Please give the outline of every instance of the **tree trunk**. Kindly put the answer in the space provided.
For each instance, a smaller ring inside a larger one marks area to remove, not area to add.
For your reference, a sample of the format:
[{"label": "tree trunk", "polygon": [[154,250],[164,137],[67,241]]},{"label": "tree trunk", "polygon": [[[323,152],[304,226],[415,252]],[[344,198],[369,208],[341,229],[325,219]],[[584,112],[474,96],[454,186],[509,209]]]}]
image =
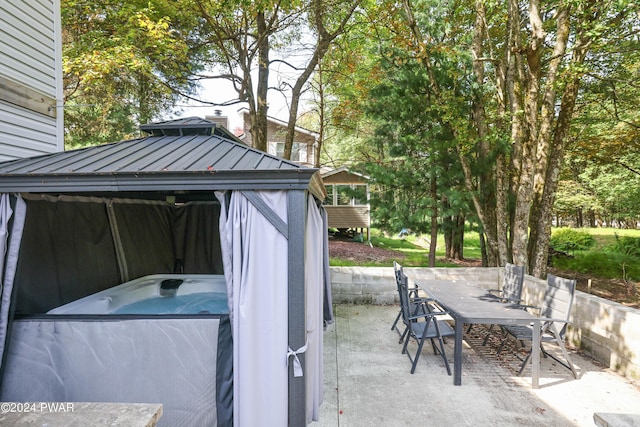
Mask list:
[{"label": "tree trunk", "polygon": [[[513,223],[512,258],[516,265],[529,266],[528,258],[529,224],[531,203],[533,199],[533,185],[535,173],[535,162],[537,138],[538,108],[538,99],[541,71],[541,57],[543,46],[544,34],[536,0],[531,0],[529,9],[530,35],[528,46],[524,45],[521,37],[514,37],[512,45],[507,47],[516,52],[514,56],[516,69],[512,86],[514,91],[511,95],[512,104],[511,111],[513,115],[512,124],[512,138],[519,148],[518,155],[514,159],[519,165],[519,170],[517,184],[514,189],[515,199]],[[519,26],[520,18],[517,0],[511,0],[509,14],[514,29],[520,34]]]},{"label": "tree trunk", "polygon": [[313,14],[315,18],[315,28],[318,34],[318,38],[313,55],[301,74],[297,79],[292,89],[289,112],[289,118],[285,137],[284,158],[290,159],[295,135],[295,129],[298,113],[299,104],[302,92],[307,81],[328,50],[332,42],[340,35],[344,32],[347,24],[361,0],[354,0],[343,16],[339,24],[333,32],[328,32],[323,20],[327,12],[331,13],[336,11],[326,10],[326,3],[321,0],[315,0],[312,2]]},{"label": "tree trunk", "polygon": [[452,258],[456,260],[464,260],[464,235],[465,219],[464,215],[455,215],[453,223],[452,250]]},{"label": "tree trunk", "polygon": [[267,101],[269,70],[269,50],[270,50],[268,29],[265,17],[264,11],[258,13],[256,18],[258,34],[257,36],[258,52],[258,77],[255,119],[251,130],[252,134],[252,142],[255,149],[267,152],[267,129],[268,125],[267,116],[267,112],[268,106]]},{"label": "tree trunk", "polygon": [[442,221],[443,230],[442,233],[444,238],[445,246],[445,259],[452,259],[453,255],[453,230],[449,226],[452,222],[450,217],[445,217]]},{"label": "tree trunk", "polygon": [[[547,260],[546,249],[544,254],[537,254],[537,245],[541,242],[539,233],[550,232],[550,226],[548,232],[543,228],[538,227],[543,210],[550,213],[550,209],[543,208],[545,187],[549,184],[547,180],[548,171],[552,161],[549,157],[552,150],[552,137],[553,123],[555,116],[555,104],[557,96],[557,92],[555,87],[562,59],[565,53],[569,35],[569,14],[567,9],[560,9],[557,16],[556,32],[557,36],[552,57],[547,73],[546,89],[540,115],[540,128],[537,147],[536,172],[533,191],[534,195],[531,212],[530,240],[528,250],[530,264],[527,269],[532,272],[537,271],[541,273],[540,278],[546,272]],[[544,265],[539,265],[540,261]]]},{"label": "tree trunk", "polygon": [[317,88],[318,102],[319,126],[318,134],[319,134],[316,145],[314,148],[314,168],[320,168],[320,159],[324,141],[325,133],[326,107],[324,95],[325,95],[324,89],[323,72],[322,63],[320,63],[318,67],[318,79],[319,83]]},{"label": "tree trunk", "polygon": [[148,77],[142,74],[143,73],[138,73],[138,116],[139,124],[145,124],[149,122],[152,118],[148,97],[149,97]]},{"label": "tree trunk", "polygon": [[485,267],[489,266],[487,255],[487,251],[486,244],[485,236],[483,232],[479,232],[480,245],[482,261],[482,266]]},{"label": "tree trunk", "polygon": [[[532,240],[533,245],[530,249],[531,257],[530,271],[532,275],[542,278],[546,275],[549,243],[552,223],[552,211],[564,153],[566,139],[569,131],[581,81],[580,77],[576,77],[568,82],[564,90],[557,119],[554,126],[551,143],[551,149],[545,175],[544,186],[536,212],[540,214],[532,217],[531,227],[536,240]],[[571,64],[575,67],[583,64],[591,44],[587,28],[578,35],[571,60]],[[598,14],[586,14],[594,23],[598,18]],[[568,41],[568,18],[567,20],[567,39]],[[559,20],[558,26],[563,23]]]},{"label": "tree trunk", "polygon": [[429,257],[429,267],[435,267],[436,257],[437,242],[438,232],[438,204],[437,183],[436,179],[435,174],[432,174],[431,179],[430,192],[432,201],[431,222],[430,244]]},{"label": "tree trunk", "polygon": [[[537,223],[532,223],[532,228],[537,227],[537,238],[535,242],[530,270],[532,275],[542,278],[546,276],[548,252],[552,222],[552,211],[563,159],[566,139],[578,94],[581,79],[577,78],[569,83],[565,89],[556,126],[554,131],[552,149],[550,156],[546,182],[540,205],[540,217],[536,219]],[[574,52],[575,64],[581,64],[588,50],[588,42],[580,46],[580,40]]]},{"label": "tree trunk", "polygon": [[[488,249],[487,253],[489,265],[501,265],[503,253],[502,244],[506,235],[504,228],[496,216],[496,206],[502,206],[504,194],[495,192],[495,177],[492,168],[485,168],[477,178],[477,188],[472,190],[472,194],[479,193],[480,197],[474,197],[474,204],[485,227],[488,244]],[[491,153],[492,149],[488,141],[488,133],[485,106],[482,90],[478,90],[474,93],[473,106],[473,117],[477,133],[476,162],[480,164],[486,163]],[[486,30],[485,24],[486,20],[484,2],[480,0],[476,0],[476,17],[474,25],[474,35],[472,45],[472,49],[474,57],[473,65],[474,75],[478,88],[482,88],[485,80],[484,63],[479,58],[484,58],[483,41]],[[465,166],[465,180],[469,189],[473,189],[473,174]]]}]

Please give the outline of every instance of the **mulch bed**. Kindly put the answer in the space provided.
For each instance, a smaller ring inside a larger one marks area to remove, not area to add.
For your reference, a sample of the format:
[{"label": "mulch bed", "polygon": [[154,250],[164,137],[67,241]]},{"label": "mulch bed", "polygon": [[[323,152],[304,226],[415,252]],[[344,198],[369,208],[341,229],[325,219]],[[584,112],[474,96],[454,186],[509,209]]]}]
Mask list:
[{"label": "mulch bed", "polygon": [[353,261],[368,262],[366,261],[384,262],[388,262],[390,267],[392,264],[393,260],[400,260],[405,258],[404,254],[400,252],[376,247],[372,247],[367,243],[361,243],[343,239],[330,238],[329,243],[329,256],[333,258],[338,258]]}]

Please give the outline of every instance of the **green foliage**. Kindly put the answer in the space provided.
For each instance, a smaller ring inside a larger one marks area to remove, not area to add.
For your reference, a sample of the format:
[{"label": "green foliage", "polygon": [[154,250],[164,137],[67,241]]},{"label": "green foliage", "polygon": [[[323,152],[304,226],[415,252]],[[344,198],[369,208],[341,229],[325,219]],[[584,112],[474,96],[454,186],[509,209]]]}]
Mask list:
[{"label": "green foliage", "polygon": [[[609,222],[614,219],[620,222],[635,222],[640,216],[640,152],[638,142],[640,138],[640,110],[636,107],[640,94],[640,88],[637,84],[640,67],[640,40],[637,36],[639,4],[625,0],[611,3],[612,10],[594,23],[594,27],[588,31],[597,35],[590,57],[588,73],[581,86],[580,99],[576,106],[575,120],[571,130],[572,136],[569,141],[563,175],[579,186],[585,194],[590,194],[591,204],[574,204],[574,212]],[[567,197],[572,195],[572,189],[562,189],[566,184],[560,183],[559,203],[571,204]],[[606,31],[603,27],[607,20],[615,17]]]},{"label": "green foliage", "polygon": [[616,233],[615,238],[616,242],[611,248],[612,252],[617,252],[625,255],[629,255],[634,256],[640,258],[640,237],[620,236]]},{"label": "green foliage", "polygon": [[634,281],[640,280],[640,258],[630,255],[614,252],[610,252],[605,255],[599,251],[588,251],[581,253],[577,253],[574,258],[556,258],[553,262],[553,267],[560,270],[573,271],[589,275],[606,279],[623,279]]},{"label": "green foliage", "polygon": [[557,230],[552,233],[551,241],[551,246],[557,250],[564,251],[586,250],[590,248],[595,244],[595,240],[593,236],[587,232],[568,228],[563,228]]},{"label": "green foliage", "polygon": [[[553,267],[562,271],[577,272],[597,278],[610,279],[622,279],[632,281],[640,281],[640,254],[635,252],[640,244],[640,230],[618,230],[610,228],[585,228],[580,232],[589,234],[594,238],[595,244],[586,250],[577,250],[573,253],[573,257],[553,257]],[[554,236],[557,232],[566,229],[559,229],[554,231]],[[625,242],[620,244],[621,240]]]},{"label": "green foliage", "polygon": [[91,145],[133,136],[138,125],[149,121],[172,107],[181,93],[190,93],[196,87],[190,77],[202,68],[203,52],[198,34],[199,26],[194,12],[170,0],[108,2],[61,0],[65,110],[65,144],[69,147]]},{"label": "green foliage", "polygon": [[[430,230],[434,208],[439,218],[469,214],[469,197],[463,185],[462,169],[455,149],[456,139],[449,127],[442,124],[442,116],[456,109],[456,115],[463,116],[470,114],[467,107],[453,99],[447,103],[433,103],[433,94],[428,89],[432,84],[428,71],[421,62],[400,49],[391,46],[386,48],[378,64],[379,73],[386,78],[369,89],[370,100],[366,107],[366,112],[374,125],[374,133],[368,142],[371,153],[378,153],[379,157],[362,164],[374,189],[371,194],[372,218],[377,226],[390,232],[396,232],[403,228],[409,228],[418,233],[426,233]],[[451,81],[445,69],[455,67],[444,53],[440,59],[441,72],[435,77],[442,80],[442,85],[449,85]]]}]

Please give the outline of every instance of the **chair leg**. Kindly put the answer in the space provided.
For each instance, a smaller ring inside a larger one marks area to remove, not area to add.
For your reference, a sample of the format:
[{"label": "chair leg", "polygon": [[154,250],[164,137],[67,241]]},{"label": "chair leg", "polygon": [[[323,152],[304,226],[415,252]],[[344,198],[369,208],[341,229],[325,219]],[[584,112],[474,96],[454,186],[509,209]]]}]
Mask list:
[{"label": "chair leg", "polygon": [[407,353],[407,349],[408,343],[411,338],[411,334],[407,330],[405,335],[404,342],[402,349],[401,354],[403,354]]},{"label": "chair leg", "polygon": [[447,358],[446,353],[444,346],[444,342],[442,338],[443,337],[438,336],[438,340],[440,345],[440,352],[444,362],[448,375],[450,376],[452,375],[450,365]]},{"label": "chair leg", "polygon": [[487,334],[484,339],[482,343],[483,346],[486,346],[488,340],[491,334],[492,329],[494,325],[493,324],[489,326]]},{"label": "chair leg", "polygon": [[552,354],[548,353],[543,349],[544,354],[546,354],[567,368],[570,369],[575,379],[577,379],[578,375],[565,347],[564,341],[557,332],[554,327],[551,332],[554,337],[556,342],[560,348],[566,361],[566,363],[560,360]]},{"label": "chair leg", "polygon": [[496,355],[499,355],[503,349],[508,339],[508,336],[507,336],[505,337],[504,337],[497,351],[496,350]]},{"label": "chair leg", "polygon": [[[573,364],[570,359],[565,347],[564,348],[564,343],[558,343],[565,358],[566,363],[558,358],[552,354],[547,352],[543,346],[540,342],[540,350],[544,357],[550,357],[571,371],[575,379],[577,379],[578,375]],[[533,349],[531,352],[529,352],[524,360],[518,373],[518,376],[520,376],[524,370],[532,354]]]},{"label": "chair leg", "polygon": [[405,327],[404,332],[400,333],[398,330],[398,333],[400,336],[398,343],[400,344],[400,343],[404,342],[404,340],[408,332],[408,327]]},{"label": "chair leg", "polygon": [[435,355],[439,354],[438,353],[438,350],[435,343],[434,338],[432,338],[430,339],[432,347],[434,354]]},{"label": "chair leg", "polygon": [[402,309],[401,308],[393,323],[391,327],[392,332],[395,328],[396,330],[396,326],[399,321],[401,317],[402,311]]},{"label": "chair leg", "polygon": [[520,376],[524,370],[526,366],[526,365],[530,358],[532,354],[533,348],[532,351],[529,352],[524,360],[518,373],[518,376]]},{"label": "chair leg", "polygon": [[411,374],[413,374],[414,373],[424,344],[424,338],[420,338],[418,345],[418,348],[415,356],[414,357],[411,370]]}]

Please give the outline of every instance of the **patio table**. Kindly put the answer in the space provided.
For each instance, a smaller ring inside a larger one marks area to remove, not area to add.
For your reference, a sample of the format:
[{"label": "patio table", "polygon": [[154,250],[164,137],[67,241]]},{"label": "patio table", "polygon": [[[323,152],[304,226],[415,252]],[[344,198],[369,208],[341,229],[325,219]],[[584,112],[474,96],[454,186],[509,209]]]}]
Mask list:
[{"label": "patio table", "polygon": [[[455,321],[454,370],[454,385],[462,385],[462,348],[464,324],[495,324],[500,325],[523,324],[533,324],[533,334],[532,345],[534,349],[540,347],[540,326],[544,318],[537,317],[514,304],[503,303],[493,296],[486,290],[468,282],[449,280],[414,280],[415,284],[441,305],[451,316]],[[539,385],[540,357],[540,351],[532,351],[532,388],[537,389]]]}]

